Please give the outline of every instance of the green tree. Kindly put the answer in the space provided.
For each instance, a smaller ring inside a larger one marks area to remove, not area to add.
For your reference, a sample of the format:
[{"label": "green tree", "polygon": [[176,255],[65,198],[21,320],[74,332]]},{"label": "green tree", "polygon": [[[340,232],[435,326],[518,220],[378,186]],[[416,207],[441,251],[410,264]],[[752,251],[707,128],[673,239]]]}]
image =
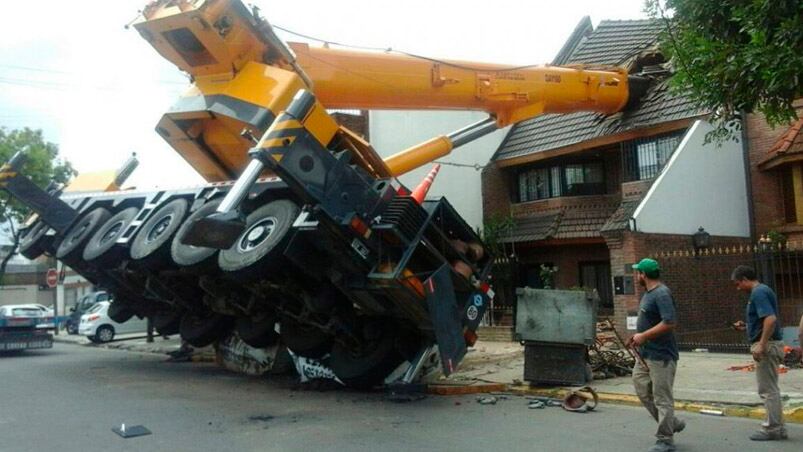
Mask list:
[{"label": "green tree", "polygon": [[737,137],[742,125],[737,120],[742,112],[748,113],[759,112],[764,114],[769,124],[778,125],[789,123],[797,118],[792,102],[803,93],[803,2],[796,0],[646,0],[646,12],[664,23],[666,29],[660,40],[664,52],[672,57],[675,73],[672,83],[701,107],[713,113],[713,122],[717,127],[708,138],[719,141]]},{"label": "green tree", "polygon": [[[7,162],[16,152],[24,150],[27,156],[27,162],[24,167],[24,174],[40,187],[45,188],[53,181],[60,183],[66,183],[76,172],[68,161],[59,158],[57,145],[44,140],[41,130],[34,130],[27,128],[10,130],[0,127],[0,163]],[[18,251],[18,247],[21,237],[19,226],[32,211],[17,201],[4,191],[0,191],[0,220],[3,224],[1,232],[11,238],[12,246],[8,253],[4,255],[0,261],[0,282],[5,271],[8,262]]]}]

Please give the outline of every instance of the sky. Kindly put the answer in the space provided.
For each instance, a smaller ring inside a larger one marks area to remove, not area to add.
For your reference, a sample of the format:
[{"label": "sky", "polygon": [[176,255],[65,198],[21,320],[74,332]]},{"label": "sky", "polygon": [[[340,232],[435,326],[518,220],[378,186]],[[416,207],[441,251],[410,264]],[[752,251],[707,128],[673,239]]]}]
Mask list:
[{"label": "sky", "polygon": [[[3,7],[4,24],[0,29],[0,127],[11,129],[26,127],[42,130],[47,140],[58,144],[61,153],[79,172],[117,168],[134,151],[142,163],[129,182],[139,188],[184,186],[203,182],[194,170],[154,132],[154,128],[160,117],[188,86],[187,77],[153,50],[133,28],[126,30],[125,25],[133,21],[147,0],[42,0],[25,2],[9,0]],[[518,65],[547,63],[552,59],[582,17],[589,14],[595,26],[601,19],[644,19],[643,0],[564,0],[558,3],[532,0],[497,0],[493,2],[474,2],[459,0],[356,1],[297,1],[253,0],[272,24],[322,39],[356,45],[397,49],[430,57]],[[286,41],[306,41],[286,33],[278,32]]]}]

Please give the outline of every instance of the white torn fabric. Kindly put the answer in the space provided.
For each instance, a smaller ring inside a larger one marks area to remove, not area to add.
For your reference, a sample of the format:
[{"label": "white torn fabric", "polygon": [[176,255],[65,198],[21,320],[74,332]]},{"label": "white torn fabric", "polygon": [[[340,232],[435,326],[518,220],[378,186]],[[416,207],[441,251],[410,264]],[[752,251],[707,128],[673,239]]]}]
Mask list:
[{"label": "white torn fabric", "polygon": [[344,386],[344,383],[337,378],[333,371],[318,360],[299,356],[288,350],[290,355],[293,360],[296,370],[300,378],[300,382],[304,383],[316,379],[331,379]]}]

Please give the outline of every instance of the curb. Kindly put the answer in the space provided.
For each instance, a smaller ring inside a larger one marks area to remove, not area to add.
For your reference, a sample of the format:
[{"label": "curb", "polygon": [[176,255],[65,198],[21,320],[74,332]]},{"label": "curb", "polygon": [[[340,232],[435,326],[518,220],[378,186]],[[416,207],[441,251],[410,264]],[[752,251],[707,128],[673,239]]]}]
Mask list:
[{"label": "curb", "polygon": [[461,395],[476,394],[494,392],[503,392],[508,390],[509,386],[506,384],[488,384],[466,385],[453,385],[431,384],[427,386],[427,393],[437,395],[443,395],[447,396],[452,395]]},{"label": "curb", "polygon": [[[735,405],[707,405],[692,401],[675,401],[675,410],[699,413],[704,410],[708,410],[722,413],[722,416],[750,418],[760,420],[765,418],[765,409]],[[514,394],[542,396],[562,399],[570,392],[565,389],[551,389],[535,388],[519,385],[510,385],[505,388]],[[599,401],[614,404],[634,406],[640,406],[641,402],[636,396],[627,394],[603,393],[598,393]],[[787,422],[803,424],[803,407],[796,407],[784,409],[784,420]]]}]

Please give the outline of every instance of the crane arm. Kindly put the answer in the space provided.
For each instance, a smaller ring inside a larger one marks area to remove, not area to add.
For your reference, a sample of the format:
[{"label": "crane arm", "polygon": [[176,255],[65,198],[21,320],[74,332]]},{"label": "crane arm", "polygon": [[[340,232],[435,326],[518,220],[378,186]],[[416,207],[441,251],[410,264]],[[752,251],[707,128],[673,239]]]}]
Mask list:
[{"label": "crane arm", "polygon": [[579,111],[594,111],[606,114],[615,113],[624,107],[628,98],[628,75],[624,69],[594,70],[554,66],[540,66],[512,69],[508,66],[467,62],[437,61],[419,57],[389,53],[344,50],[321,47],[315,48],[306,44],[290,43],[300,67],[314,82],[314,91],[319,100],[329,108],[475,110],[487,112],[496,118],[498,126],[503,127],[545,113],[565,113]]},{"label": "crane arm", "polygon": [[549,66],[514,68],[491,64],[442,61],[396,53],[341,50],[296,43],[288,45],[277,37],[269,23],[255,11],[250,11],[238,0],[159,0],[149,3],[133,26],[162,55],[191,76],[192,86],[161,119],[156,130],[197,170],[209,181],[229,180],[239,174],[248,162],[247,151],[255,144],[240,133],[245,129],[254,136],[261,136],[302,89],[311,90],[321,107],[311,111],[322,111],[327,108],[472,110],[488,112],[490,119],[451,134],[434,138],[383,160],[364,142],[343,128],[336,135],[340,142],[346,141],[379,176],[393,176],[402,174],[448,153],[456,146],[496,129],[547,113],[590,111],[609,114],[622,110],[635,97],[633,79],[621,68],[599,69]]}]

